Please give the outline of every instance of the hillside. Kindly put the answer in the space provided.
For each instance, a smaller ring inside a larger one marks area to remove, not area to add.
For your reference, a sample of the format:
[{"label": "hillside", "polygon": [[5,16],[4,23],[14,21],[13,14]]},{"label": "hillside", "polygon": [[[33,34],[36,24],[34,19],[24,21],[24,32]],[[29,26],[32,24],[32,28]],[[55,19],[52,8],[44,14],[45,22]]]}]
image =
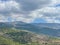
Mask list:
[{"label": "hillside", "polygon": [[25,30],[21,31],[23,30],[18,30],[14,28],[0,28],[0,45],[55,45],[56,43],[56,45],[60,44],[60,38],[51,37],[47,35],[40,34],[40,35],[33,32],[27,31]]}]

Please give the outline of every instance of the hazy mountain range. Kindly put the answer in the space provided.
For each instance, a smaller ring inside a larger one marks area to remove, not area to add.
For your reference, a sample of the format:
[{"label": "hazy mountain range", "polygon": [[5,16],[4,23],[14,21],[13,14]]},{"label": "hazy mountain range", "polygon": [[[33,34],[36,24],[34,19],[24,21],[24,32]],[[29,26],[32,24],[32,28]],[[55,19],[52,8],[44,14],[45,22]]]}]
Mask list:
[{"label": "hazy mountain range", "polygon": [[37,33],[38,34],[45,34],[51,36],[55,36],[60,37],[60,24],[54,23],[26,23],[19,21],[15,21],[17,22],[0,22],[0,28],[4,27],[13,28],[19,29],[24,30],[22,29],[26,30]]},{"label": "hazy mountain range", "polygon": [[18,21],[14,22],[0,22],[0,45],[60,45],[60,30],[59,26],[60,24],[46,23],[26,23]]}]

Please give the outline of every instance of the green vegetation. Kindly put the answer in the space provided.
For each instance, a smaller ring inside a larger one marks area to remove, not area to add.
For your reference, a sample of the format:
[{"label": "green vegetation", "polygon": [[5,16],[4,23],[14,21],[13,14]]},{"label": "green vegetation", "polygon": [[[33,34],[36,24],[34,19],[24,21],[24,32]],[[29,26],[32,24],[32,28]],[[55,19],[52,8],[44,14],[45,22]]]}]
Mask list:
[{"label": "green vegetation", "polygon": [[44,35],[39,35],[32,32],[27,31],[23,31],[12,28],[0,28],[0,45],[60,45],[60,38],[51,37]]}]

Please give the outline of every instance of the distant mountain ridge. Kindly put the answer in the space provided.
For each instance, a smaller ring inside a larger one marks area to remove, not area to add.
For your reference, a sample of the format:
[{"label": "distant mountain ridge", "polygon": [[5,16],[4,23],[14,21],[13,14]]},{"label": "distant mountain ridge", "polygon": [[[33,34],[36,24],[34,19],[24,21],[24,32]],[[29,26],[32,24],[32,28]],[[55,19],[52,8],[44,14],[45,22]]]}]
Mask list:
[{"label": "distant mountain ridge", "polygon": [[47,35],[60,37],[60,24],[54,23],[26,23],[19,21],[15,21],[17,22],[7,22],[3,23],[5,22],[1,23],[3,22],[0,23],[0,27],[7,27],[12,28],[21,29],[24,30],[22,29],[26,30],[40,34],[46,34]]},{"label": "distant mountain ridge", "polygon": [[56,29],[60,29],[60,24],[58,23],[33,23],[33,24],[38,26],[41,27],[46,27]]}]

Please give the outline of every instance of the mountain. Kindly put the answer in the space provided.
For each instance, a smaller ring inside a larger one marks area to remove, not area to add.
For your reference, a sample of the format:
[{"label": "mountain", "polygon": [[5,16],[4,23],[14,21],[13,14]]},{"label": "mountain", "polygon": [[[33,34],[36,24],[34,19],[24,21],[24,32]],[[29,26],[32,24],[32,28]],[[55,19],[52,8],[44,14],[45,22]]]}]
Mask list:
[{"label": "mountain", "polygon": [[[55,28],[51,28],[48,26],[49,27],[45,26],[48,24],[42,24],[41,23],[39,24],[33,23],[35,24],[31,23],[25,23],[23,22],[17,21],[15,22],[0,22],[0,45],[60,45],[60,30]],[[50,25],[55,25],[53,24],[49,24]],[[56,26],[58,26],[57,23]]]},{"label": "mountain", "polygon": [[[60,24],[54,23],[26,23],[19,21],[15,21],[17,22],[10,22],[0,23],[0,27],[4,27],[4,26],[10,28],[15,28],[21,30],[25,30],[37,33],[38,34],[43,34],[47,35],[52,36],[60,37]],[[1,25],[2,25],[3,26],[1,26]]]},{"label": "mountain", "polygon": [[13,27],[12,23],[8,22],[0,22],[0,28],[6,27],[10,28]]},{"label": "mountain", "polygon": [[13,27],[17,29],[26,30],[40,34],[46,34],[47,35],[60,37],[60,24],[54,23],[29,23],[19,22],[15,22]]},{"label": "mountain", "polygon": [[60,24],[58,23],[33,23],[33,24],[38,26],[39,27],[46,27],[56,29],[60,29]]}]

